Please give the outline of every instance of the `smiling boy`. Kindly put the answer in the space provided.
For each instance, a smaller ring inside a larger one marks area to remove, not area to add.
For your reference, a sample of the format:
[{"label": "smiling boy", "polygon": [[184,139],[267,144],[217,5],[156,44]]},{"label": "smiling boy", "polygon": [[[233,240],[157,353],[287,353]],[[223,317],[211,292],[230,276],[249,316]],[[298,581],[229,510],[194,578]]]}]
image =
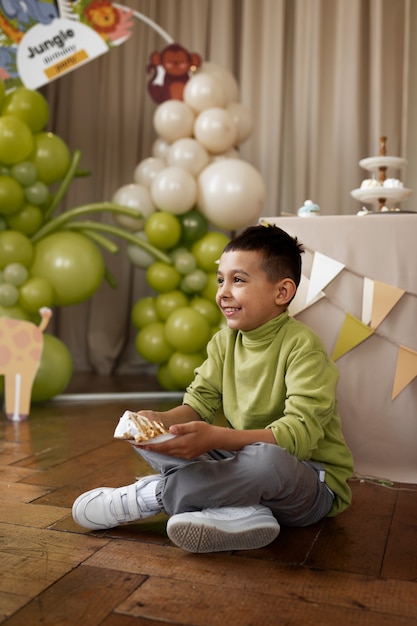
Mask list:
[{"label": "smiling boy", "polygon": [[[203,552],[259,548],[273,541],[279,533],[280,525],[305,526],[341,512],[351,503],[351,493],[346,480],[353,474],[352,457],[343,437],[336,399],[338,373],[319,338],[310,328],[290,317],[287,310],[300,282],[302,245],[276,226],[252,226],[227,244],[219,261],[217,303],[227,322],[227,327],[216,333],[207,346],[207,359],[196,371],[194,380],[186,390],[181,405],[164,412],[139,411],[149,418],[163,422],[176,437],[166,442],[136,449],[157,472],[119,489],[98,488],[81,495],[73,504],[73,517],[82,527],[103,529],[164,512],[168,514],[167,532],[173,543],[188,551]],[[223,411],[228,428],[212,424],[219,409]]]}]

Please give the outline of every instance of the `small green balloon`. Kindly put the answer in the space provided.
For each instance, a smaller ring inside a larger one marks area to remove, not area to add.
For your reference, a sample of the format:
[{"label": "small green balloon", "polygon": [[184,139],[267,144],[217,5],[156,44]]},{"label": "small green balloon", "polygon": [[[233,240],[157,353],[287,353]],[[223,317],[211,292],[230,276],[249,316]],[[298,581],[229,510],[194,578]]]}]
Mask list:
[{"label": "small green balloon", "polygon": [[174,351],[172,347],[167,340],[165,336],[165,325],[161,321],[146,325],[142,330],[139,331],[136,340],[136,347],[138,352],[143,358],[151,363],[159,364],[166,363]]},{"label": "small green balloon", "polygon": [[55,336],[45,333],[43,339],[43,349],[40,364],[33,385],[31,398],[33,402],[44,402],[63,392],[71,380],[73,369],[73,363],[71,354],[63,342]]},{"label": "small green balloon", "polygon": [[23,264],[19,263],[10,263],[4,268],[3,273],[3,278],[6,283],[9,283],[18,287],[24,283],[27,279],[29,274],[27,268]]},{"label": "small green balloon", "polygon": [[148,296],[141,299],[136,302],[132,309],[131,316],[132,322],[136,329],[141,329],[147,325],[156,322],[160,321],[158,314],[156,309],[155,300],[152,296]]},{"label": "small green balloon", "polygon": [[17,304],[19,297],[19,292],[16,286],[12,284],[5,282],[0,285],[0,305],[4,307],[11,307]]}]

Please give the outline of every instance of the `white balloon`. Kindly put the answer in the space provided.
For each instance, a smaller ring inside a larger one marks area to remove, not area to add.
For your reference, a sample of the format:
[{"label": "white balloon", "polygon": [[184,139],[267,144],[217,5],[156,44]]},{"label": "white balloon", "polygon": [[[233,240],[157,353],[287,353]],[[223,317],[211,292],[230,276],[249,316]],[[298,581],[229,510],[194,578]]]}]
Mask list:
[{"label": "white balloon", "polygon": [[[149,253],[140,246],[129,243],[126,248],[127,255],[131,263],[135,266],[142,269],[147,269],[151,264],[155,262],[154,256]],[[134,233],[136,236],[145,240],[148,241],[146,234],[142,231]]]},{"label": "white balloon", "polygon": [[209,164],[201,173],[198,178],[198,193],[197,204],[198,208],[214,226],[227,230],[236,230],[255,222],[260,215],[264,207],[266,192],[264,182],[259,172],[250,164],[241,160],[229,159]]},{"label": "white balloon", "polygon": [[235,148],[230,148],[230,149],[223,153],[218,154],[214,155],[211,155],[211,162],[213,162],[232,158],[235,159],[240,159],[240,155],[239,151]]},{"label": "white balloon", "polygon": [[236,139],[237,131],[236,125],[231,114],[226,109],[215,107],[203,111],[197,116],[194,126],[194,136],[208,151],[216,154],[225,152],[231,148],[234,144]]},{"label": "white balloon", "polygon": [[149,189],[156,175],[166,167],[165,163],[162,159],[154,157],[150,157],[141,161],[136,167],[134,171],[134,182],[138,184],[143,185]]},{"label": "white balloon", "polygon": [[237,133],[236,144],[238,145],[242,143],[249,138],[253,128],[253,120],[252,115],[248,108],[238,102],[232,102],[227,105],[226,110],[230,112],[235,122],[237,129]]},{"label": "white balloon", "polygon": [[114,213],[115,220],[118,224],[131,231],[135,231],[143,229],[145,220],[151,213],[155,212],[156,208],[151,198],[149,191],[145,186],[136,184],[128,184],[118,189],[113,196],[112,201],[123,206],[133,208],[138,210],[138,218],[116,213]]},{"label": "white balloon", "polygon": [[203,62],[197,73],[209,73],[216,77],[222,84],[226,99],[226,102],[233,102],[239,100],[239,87],[237,81],[231,72],[225,68],[213,62]]},{"label": "white balloon", "polygon": [[152,156],[160,159],[164,161],[166,160],[166,157],[171,144],[163,138],[159,137],[154,141],[151,151]]},{"label": "white balloon", "polygon": [[183,93],[183,99],[195,112],[200,112],[208,108],[217,107],[224,107],[226,103],[225,93],[221,81],[212,74],[206,73],[198,73],[193,76],[185,85]]},{"label": "white balloon", "polygon": [[158,174],[152,184],[151,191],[152,198],[155,204],[159,209],[176,215],[180,215],[193,208],[196,202],[197,194],[197,183],[195,179],[189,172],[182,168],[178,167],[167,167]]},{"label": "white balloon", "polygon": [[154,112],[153,121],[154,128],[157,134],[168,142],[172,142],[182,137],[190,137],[192,134],[195,115],[191,108],[185,102],[178,100],[167,100],[159,105]]},{"label": "white balloon", "polygon": [[182,138],[172,143],[167,154],[167,164],[170,166],[176,166],[181,167],[190,172],[193,176],[197,176],[200,172],[210,161],[210,157],[206,149],[194,138]]}]

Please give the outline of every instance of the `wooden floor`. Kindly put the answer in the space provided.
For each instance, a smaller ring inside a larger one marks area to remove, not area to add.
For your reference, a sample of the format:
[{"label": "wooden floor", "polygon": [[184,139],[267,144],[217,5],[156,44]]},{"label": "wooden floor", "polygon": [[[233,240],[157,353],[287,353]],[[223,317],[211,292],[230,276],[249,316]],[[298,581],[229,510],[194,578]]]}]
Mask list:
[{"label": "wooden floor", "polygon": [[81,377],[73,381],[69,392],[121,392],[117,397],[76,397],[33,406],[29,421],[15,425],[0,416],[0,623],[10,626],[62,625],[151,626],[166,624],[202,626],[348,626],[417,626],[417,485],[386,485],[357,480],[351,482],[354,500],[348,512],[305,529],[282,529],[278,538],[269,546],[255,551],[201,555],[187,553],[172,545],[165,534],[166,516],[105,531],[89,532],[78,527],[71,518],[71,504],[81,492],[100,485],[117,486],[133,482],[135,476],[152,473],[127,443],[112,439],[114,427],[124,409],[167,408],[177,400],[161,396],[139,398],[128,394],[135,388],[159,389],[152,380],[108,379]]}]

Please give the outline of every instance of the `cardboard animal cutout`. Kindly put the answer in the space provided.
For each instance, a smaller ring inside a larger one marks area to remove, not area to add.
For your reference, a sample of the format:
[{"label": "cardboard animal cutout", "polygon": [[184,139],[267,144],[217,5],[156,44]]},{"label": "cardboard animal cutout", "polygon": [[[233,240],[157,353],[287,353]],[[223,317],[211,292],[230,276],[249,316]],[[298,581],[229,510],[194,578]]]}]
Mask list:
[{"label": "cardboard animal cutout", "polygon": [[43,348],[43,333],[47,326],[52,315],[52,311],[47,307],[40,309],[41,319],[39,326],[27,321],[8,318],[0,318],[0,374],[4,375],[5,408],[8,420],[16,421],[22,421],[28,418],[30,410],[31,393],[34,380],[39,367]]}]

